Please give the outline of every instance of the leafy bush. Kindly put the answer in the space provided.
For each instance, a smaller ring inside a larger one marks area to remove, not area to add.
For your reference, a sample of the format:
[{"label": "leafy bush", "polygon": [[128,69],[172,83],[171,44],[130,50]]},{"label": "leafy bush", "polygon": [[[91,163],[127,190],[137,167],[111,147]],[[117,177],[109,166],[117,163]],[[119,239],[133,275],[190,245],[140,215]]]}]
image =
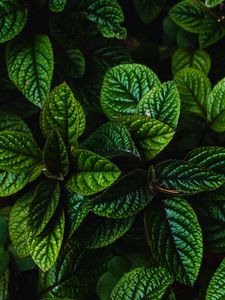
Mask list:
[{"label": "leafy bush", "polygon": [[185,0],[181,1],[151,0],[118,1],[114,0],[0,0],[0,198],[0,300],[42,299],[81,300],[199,299],[213,300],[225,299],[225,259],[225,141],[225,8],[222,0]]}]

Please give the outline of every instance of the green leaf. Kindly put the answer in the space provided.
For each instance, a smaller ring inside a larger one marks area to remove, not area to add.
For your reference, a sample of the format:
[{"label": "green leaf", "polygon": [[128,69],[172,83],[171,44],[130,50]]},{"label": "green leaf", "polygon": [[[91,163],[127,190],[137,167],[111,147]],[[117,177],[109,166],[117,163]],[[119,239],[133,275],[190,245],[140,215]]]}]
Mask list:
[{"label": "green leaf", "polygon": [[100,218],[91,224],[91,229],[88,225],[88,227],[80,237],[80,243],[84,245],[87,249],[95,249],[107,246],[111,244],[124,235],[131,227],[134,221],[134,216],[132,216],[132,217],[120,219],[116,219]]},{"label": "green leaf", "polygon": [[44,149],[43,155],[43,159],[46,170],[46,175],[53,178],[62,179],[66,176],[69,168],[69,161],[66,147],[62,138],[58,132],[57,131],[53,131],[49,136],[46,142]]},{"label": "green leaf", "polygon": [[224,259],[219,266],[213,276],[209,284],[207,291],[205,300],[220,300],[224,298],[225,296],[224,284],[225,282],[225,259]]},{"label": "green leaf", "polygon": [[194,113],[200,116],[205,118],[207,113],[207,99],[211,91],[211,84],[207,76],[202,72],[196,69],[192,68],[185,68],[176,73],[174,79],[177,84],[178,89],[180,94],[181,102],[181,109],[186,112]]},{"label": "green leaf", "polygon": [[75,98],[71,90],[68,85],[64,82],[55,88],[51,93],[43,108],[41,116],[41,120],[42,130],[47,137],[54,129],[58,131],[61,136],[66,144],[76,145],[78,136],[83,132],[85,125],[85,116],[82,108],[78,101]]},{"label": "green leaf", "polygon": [[10,1],[6,0],[2,0],[0,3],[0,29],[1,27],[0,34],[0,43],[3,43],[7,41],[12,39],[21,32],[25,25],[27,21],[27,16],[28,10],[21,5],[20,1],[16,0],[12,0]]},{"label": "green leaf", "polygon": [[97,215],[106,217],[111,218],[123,218],[131,216],[135,214],[141,210],[151,201],[151,197],[148,193],[146,186],[146,173],[142,170],[136,170],[126,175],[120,179],[113,185],[105,191],[100,195],[90,201],[91,210]]},{"label": "green leaf", "polygon": [[224,78],[217,83],[209,96],[207,103],[208,104],[207,109],[207,119],[212,129],[218,132],[222,132],[225,131],[225,78]]},{"label": "green leaf", "polygon": [[83,15],[88,19],[96,23],[103,36],[107,38],[125,39],[127,35],[126,29],[120,26],[123,21],[124,23],[124,16],[122,10],[120,6],[116,0],[88,0],[86,6],[83,10]]},{"label": "green leaf", "polygon": [[109,156],[110,157],[118,155],[121,153],[133,154],[139,158],[140,155],[135,145],[127,128],[123,125],[119,123],[113,122],[107,122],[101,126],[93,133],[83,142],[82,142],[80,146],[87,149],[98,153],[104,156]]},{"label": "green leaf", "polygon": [[24,95],[24,96],[34,104],[41,107],[47,98],[49,93],[53,72],[53,52],[51,44],[48,36],[44,35],[37,35],[29,40],[8,44],[6,50],[6,59],[9,77],[16,86]]},{"label": "green leaf", "polygon": [[205,168],[201,167],[196,164],[184,161],[172,160],[168,160],[161,163],[156,166],[156,177],[160,180],[160,184],[170,193],[170,189],[176,193],[191,195],[205,191],[213,190],[219,188],[224,182],[224,178],[218,175],[214,172]]},{"label": "green leaf", "polygon": [[82,149],[78,149],[73,152],[73,157],[75,172],[70,178],[66,185],[68,190],[74,193],[77,193],[81,195],[91,195],[99,192],[105,189],[111,185],[120,175],[120,171],[118,167],[105,158],[90,151]]},{"label": "green leaf", "polygon": [[137,105],[143,96],[152,89],[156,85],[161,84],[156,74],[146,66],[138,64],[122,64],[108,70],[105,76],[101,92],[101,105],[104,112],[108,118],[113,120],[123,115],[127,115],[134,114],[136,109]]},{"label": "green leaf", "polygon": [[32,232],[28,225],[27,232],[27,242],[30,253],[34,261],[42,271],[46,272],[48,270],[52,267],[57,259],[62,243],[64,232],[64,228],[65,224],[64,213],[62,209],[60,214],[55,217],[48,225],[45,229],[39,236],[35,236]]},{"label": "green leaf", "polygon": [[134,4],[137,11],[138,15],[142,22],[147,24],[153,21],[160,13],[166,2],[166,0],[158,0],[160,1],[154,0],[134,0]]},{"label": "green leaf", "polygon": [[29,208],[29,212],[28,221],[29,230],[33,232],[31,233],[36,236],[41,234],[48,224],[53,216],[57,208],[59,202],[60,194],[60,189],[58,181],[52,180],[47,180],[40,183],[37,187],[31,204]]},{"label": "green leaf", "polygon": [[222,3],[224,0],[205,0],[205,5],[210,8],[214,7]]},{"label": "green leaf", "polygon": [[1,244],[0,246],[0,279],[4,274],[4,273],[6,270],[8,266],[10,260],[10,256],[8,252],[8,250],[7,252]]},{"label": "green leaf", "polygon": [[59,12],[63,11],[68,1],[69,0],[48,0],[48,5],[49,9],[53,12]]},{"label": "green leaf", "polygon": [[187,201],[181,198],[168,198],[159,203],[155,206],[151,207],[145,217],[145,222],[146,232],[149,244],[154,257],[160,265],[166,266],[173,275],[176,280],[181,283],[193,286],[197,278],[201,264],[203,252],[202,232],[196,215],[191,207],[187,202]]},{"label": "green leaf", "polygon": [[176,85],[173,81],[169,81],[155,87],[149,92],[143,96],[137,107],[137,113],[143,115],[159,120],[163,122],[171,127],[175,129],[177,125],[180,113],[180,100],[179,93],[177,89]]},{"label": "green leaf", "polygon": [[173,21],[178,25],[184,29],[190,32],[197,33],[201,32],[203,20],[205,16],[205,7],[203,3],[199,1],[185,0],[176,4],[170,9],[169,14]]},{"label": "green leaf", "polygon": [[25,122],[24,123],[23,119],[15,114],[8,112],[1,111],[0,114],[0,131],[16,131],[24,133],[31,133],[29,128]]},{"label": "green leaf", "polygon": [[0,277],[0,299],[3,300],[7,300],[8,298],[8,293],[9,277],[9,270],[7,269],[4,274]]},{"label": "green leaf", "polygon": [[201,71],[206,75],[209,73],[211,65],[211,59],[208,53],[204,50],[194,50],[190,48],[181,48],[176,50],[172,57],[172,72],[174,76],[177,72],[186,67],[190,67]]},{"label": "green leaf", "polygon": [[11,211],[9,221],[9,231],[10,237],[12,244],[16,251],[18,256],[21,257],[25,257],[30,255],[29,248],[28,250],[26,239],[26,230],[28,215],[29,207],[32,201],[34,194],[32,191],[31,193],[29,193],[25,194],[18,199],[14,205]]},{"label": "green leaf", "polygon": [[0,133],[0,169],[7,171],[15,171],[20,172],[29,170],[39,164],[41,160],[41,153],[39,147],[31,135],[14,131],[4,131]]},{"label": "green leaf", "polygon": [[147,159],[153,158],[163,150],[169,143],[173,137],[174,131],[172,128],[158,120],[149,117],[143,116],[129,116],[118,119],[121,122],[130,130],[136,144],[137,144],[138,148],[143,156]]},{"label": "green leaf", "polygon": [[202,24],[201,30],[199,36],[199,40],[200,48],[202,49],[207,47],[217,42],[225,36],[225,27],[223,21],[222,22],[218,21],[218,17],[213,15],[214,14],[206,14]]},{"label": "green leaf", "polygon": [[7,246],[9,242],[9,238],[8,225],[8,219],[7,217],[0,214],[0,229],[1,227],[0,234],[0,247],[1,245],[3,246]]},{"label": "green leaf", "polygon": [[165,268],[159,267],[150,267],[152,268],[145,267],[141,267],[133,270],[125,274],[120,280],[113,290],[111,296],[111,300],[120,300],[124,299],[128,300],[151,299],[157,300],[161,300],[166,291],[168,287],[172,284],[173,280],[171,276]]}]

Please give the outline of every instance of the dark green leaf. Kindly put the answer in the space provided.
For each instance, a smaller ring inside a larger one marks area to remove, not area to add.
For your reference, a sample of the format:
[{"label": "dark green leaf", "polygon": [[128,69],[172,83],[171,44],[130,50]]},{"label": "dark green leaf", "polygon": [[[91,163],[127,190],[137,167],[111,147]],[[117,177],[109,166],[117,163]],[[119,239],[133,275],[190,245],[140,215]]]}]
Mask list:
[{"label": "dark green leaf", "polygon": [[3,300],[7,300],[8,298],[8,293],[9,277],[9,270],[7,269],[4,274],[0,277],[0,299]]},{"label": "dark green leaf", "polygon": [[30,130],[26,123],[23,120],[23,119],[15,114],[9,112],[5,112],[1,111],[0,114],[0,131],[16,131],[26,133],[30,133]]},{"label": "dark green leaf", "polygon": [[63,71],[66,75],[71,77],[75,79],[83,77],[85,70],[85,58],[83,54],[80,49],[79,49],[73,48],[75,49],[71,49],[67,50],[58,57],[60,64],[61,67]]},{"label": "dark green leaf", "polygon": [[48,4],[49,8],[52,12],[59,12],[63,11],[68,1],[69,0],[48,0]]},{"label": "dark green leaf", "polygon": [[0,214],[0,245],[4,246],[8,246],[7,245],[9,241],[8,223],[8,219],[7,217]]},{"label": "dark green leaf", "polygon": [[3,275],[4,277],[4,272],[5,272],[8,266],[10,260],[10,256],[8,252],[6,251],[2,245],[0,245],[0,279]]},{"label": "dark green leaf", "polygon": [[160,13],[162,9],[166,2],[166,0],[134,0],[134,4],[138,14],[139,18],[145,23],[149,23],[155,19]]}]

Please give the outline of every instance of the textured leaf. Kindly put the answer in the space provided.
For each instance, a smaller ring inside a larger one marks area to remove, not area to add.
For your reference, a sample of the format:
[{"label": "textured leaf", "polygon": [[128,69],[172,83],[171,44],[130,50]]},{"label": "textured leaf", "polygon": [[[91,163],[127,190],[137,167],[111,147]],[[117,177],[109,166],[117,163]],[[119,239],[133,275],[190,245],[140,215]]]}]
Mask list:
[{"label": "textured leaf", "polygon": [[181,48],[176,50],[172,57],[172,73],[175,75],[177,72],[186,67],[190,67],[201,71],[207,75],[209,73],[211,65],[211,59],[209,55],[205,50],[201,50],[197,49],[198,50],[193,50],[190,48]]},{"label": "textured leaf", "polygon": [[205,16],[205,8],[203,3],[199,1],[185,0],[176,4],[170,9],[169,14],[173,21],[178,25],[189,32],[198,33],[201,31],[202,27],[203,20]]},{"label": "textured leaf", "polygon": [[37,236],[33,235],[32,231],[28,226],[27,233],[27,242],[30,253],[34,261],[42,271],[46,271],[50,269],[54,264],[57,259],[61,246],[63,238],[64,232],[65,221],[64,217],[64,213],[65,212],[61,211],[57,218],[46,227],[44,232]]},{"label": "textured leaf", "polygon": [[69,161],[66,147],[63,140],[57,131],[53,131],[49,136],[47,140],[44,148],[43,157],[45,167],[47,172],[46,171],[48,177],[51,177],[59,179],[63,179],[66,175],[68,171],[69,165]]},{"label": "textured leaf", "polygon": [[172,160],[168,160],[161,163],[156,166],[156,176],[160,181],[162,186],[166,189],[175,191],[177,193],[185,194],[189,195],[212,190],[219,188],[224,182],[224,178],[218,175],[214,172],[205,168],[199,166],[185,161]]},{"label": "textured leaf", "polygon": [[124,20],[124,16],[122,10],[120,6],[116,0],[88,0],[86,6],[83,11],[83,15],[88,19],[96,23],[103,36],[107,38],[111,38],[124,39],[126,38],[127,33],[125,28],[121,27],[121,24]]},{"label": "textured leaf", "polygon": [[145,267],[141,267],[133,270],[125,274],[120,280],[113,290],[111,296],[111,300],[120,300],[124,299],[129,300],[133,300],[152,299],[157,300],[161,300],[166,291],[169,285],[172,284],[173,280],[171,276],[165,268],[159,267],[158,268],[154,267],[149,268]]},{"label": "textured leaf", "polygon": [[141,210],[150,202],[151,198],[146,188],[146,173],[142,170],[136,170],[123,177],[119,180],[102,194],[90,201],[91,209],[94,213],[98,215],[103,216],[110,218],[123,218],[131,216],[135,214]]},{"label": "textured leaf", "polygon": [[138,148],[145,158],[148,159],[154,158],[158,154],[166,147],[173,137],[174,131],[172,128],[158,120],[149,117],[143,116],[130,116],[128,117],[124,117],[119,120],[131,131],[131,132],[135,142],[137,144]]},{"label": "textured leaf", "polygon": [[83,147],[107,157],[107,156],[111,157],[121,153],[125,153],[132,154],[138,157],[141,157],[135,145],[127,128],[123,125],[119,123],[113,122],[107,122],[101,126],[93,133],[82,143],[81,142],[81,147]]},{"label": "textured leaf", "polygon": [[155,19],[160,13],[162,9],[166,2],[166,0],[158,0],[160,1],[154,0],[134,0],[134,4],[137,11],[138,15],[142,22],[147,23],[149,23]]},{"label": "textured leaf", "polygon": [[145,223],[147,236],[153,255],[158,262],[160,264],[168,268],[178,282],[180,282],[184,284],[193,285],[198,275],[201,264],[203,252],[203,245],[201,229],[197,217],[189,204],[184,199],[178,198],[164,199],[161,206],[160,204],[156,207],[151,207],[145,217]]},{"label": "textured leaf", "polygon": [[23,120],[23,119],[15,114],[1,111],[0,114],[0,131],[16,131],[26,133],[30,133],[30,130],[26,123]]},{"label": "textured leaf", "polygon": [[80,237],[80,241],[86,248],[90,249],[94,249],[104,247],[111,244],[112,243],[121,237],[129,230],[133,223],[134,219],[134,217],[128,217],[130,218],[116,219],[100,218],[89,227],[88,228],[84,234]]},{"label": "textured leaf", "polygon": [[0,277],[0,299],[3,300],[7,300],[8,298],[8,293],[9,277],[9,270],[7,269],[4,274]]},{"label": "textured leaf", "polygon": [[192,68],[185,68],[176,73],[175,78],[174,78],[178,88],[180,94],[181,102],[181,107],[184,111],[194,113],[202,117],[206,117],[207,111],[207,98],[211,91],[211,84],[208,78],[204,73],[196,69]]},{"label": "textured leaf", "polygon": [[74,48],[75,49],[71,49],[67,50],[58,57],[60,65],[60,66],[65,74],[75,79],[84,77],[83,76],[85,71],[85,58],[83,54],[80,49]]},{"label": "textured leaf", "polygon": [[111,185],[120,175],[120,171],[118,167],[105,158],[98,155],[90,151],[82,149],[73,151],[73,157],[75,170],[75,174],[71,176],[67,184],[67,188],[69,191],[83,195],[91,195],[99,192],[105,189]]},{"label": "textured leaf", "polygon": [[111,119],[115,119],[123,115],[134,114],[137,106],[142,97],[154,87],[160,83],[159,79],[155,73],[144,65],[136,64],[123,64],[112,68],[106,73],[103,84],[101,92],[101,102],[102,108],[107,117]]},{"label": "textured leaf", "polygon": [[27,14],[28,10],[27,9],[22,7],[18,0],[12,0],[10,1],[6,0],[2,0],[0,3],[0,43],[3,43],[7,41],[12,39],[21,32],[25,25],[27,21]]},{"label": "textured leaf", "polygon": [[57,208],[59,202],[60,194],[60,190],[59,183],[54,180],[47,180],[40,183],[37,187],[31,204],[29,208],[29,212],[28,221],[29,230],[32,231],[32,234],[37,235],[41,234],[48,224],[53,216]]},{"label": "textured leaf", "polygon": [[225,131],[225,79],[222,79],[216,84],[208,98],[207,117],[207,118],[210,123],[211,128],[216,131],[221,132]]},{"label": "textured leaf", "polygon": [[209,284],[206,295],[206,300],[222,300],[225,296],[224,284],[225,282],[225,260],[223,260],[217,269],[212,278]]},{"label": "textured leaf", "polygon": [[224,0],[205,0],[205,4],[206,6],[211,8],[216,6],[222,3]]},{"label": "textured leaf", "polygon": [[27,193],[22,196],[17,200],[12,209],[10,214],[9,223],[9,231],[10,237],[12,244],[15,249],[18,256],[20,257],[24,257],[29,256],[30,253],[26,242],[26,228],[28,216],[29,207],[32,201],[34,194],[35,193]]},{"label": "textured leaf", "polygon": [[137,113],[143,115],[154,118],[163,122],[173,128],[176,128],[178,122],[180,111],[180,100],[179,93],[177,89],[176,85],[173,81],[169,81],[162,84],[154,88],[149,92],[143,96],[137,107]]},{"label": "textured leaf", "polygon": [[14,131],[4,131],[0,133],[0,169],[8,171],[24,171],[31,169],[41,161],[41,153],[39,147],[35,141],[34,141],[33,137],[28,134],[26,134]]},{"label": "textured leaf", "polygon": [[69,0],[48,0],[48,4],[49,8],[52,12],[59,12],[63,11],[68,1]]},{"label": "textured leaf", "polygon": [[49,93],[53,72],[53,53],[50,41],[47,35],[37,35],[33,38],[22,42],[12,43],[7,46],[6,53],[6,59],[9,77],[16,86],[24,95],[24,96],[34,104],[41,107],[47,98]]},{"label": "textured leaf", "polygon": [[55,88],[51,93],[43,108],[41,116],[41,123],[43,131],[46,136],[50,134],[52,130],[56,129],[62,137],[65,143],[76,145],[78,136],[83,132],[84,128],[84,120],[85,118],[83,110],[79,103],[75,98],[72,92],[67,84],[63,83]]}]

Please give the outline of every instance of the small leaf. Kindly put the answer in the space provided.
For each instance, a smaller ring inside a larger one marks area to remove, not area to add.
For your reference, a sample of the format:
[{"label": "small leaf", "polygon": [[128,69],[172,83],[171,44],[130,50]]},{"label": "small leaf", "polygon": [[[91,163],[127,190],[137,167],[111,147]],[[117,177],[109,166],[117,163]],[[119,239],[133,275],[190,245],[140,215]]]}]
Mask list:
[{"label": "small leaf", "polygon": [[185,0],[176,4],[170,9],[169,14],[172,20],[178,25],[184,29],[190,32],[197,33],[201,32],[203,20],[205,16],[205,7],[203,3],[199,1]]},{"label": "small leaf", "polygon": [[212,171],[201,167],[196,164],[193,164],[189,162],[183,161],[173,160],[169,160],[161,163],[156,166],[156,176],[160,181],[162,186],[165,187],[165,192],[168,188],[169,192],[171,190],[177,193],[185,194],[190,195],[219,188],[224,182],[224,178],[218,175]]},{"label": "small leaf", "polygon": [[62,69],[62,70],[66,75],[71,77],[75,79],[82,78],[84,74],[85,70],[85,58],[83,54],[80,49],[75,48],[73,49],[69,49],[67,50],[58,57],[60,65],[60,66]]},{"label": "small leaf", "polygon": [[122,277],[113,290],[111,296],[111,300],[120,300],[124,299],[128,300],[151,299],[157,300],[161,300],[166,291],[168,287],[172,284],[173,280],[171,276],[165,268],[159,267],[153,267],[149,268],[145,267],[141,267],[133,270],[127,273]]},{"label": "small leaf", "polygon": [[224,259],[219,266],[213,276],[209,284],[206,295],[206,300],[220,300],[224,298],[225,296],[224,283],[225,285],[225,259]]},{"label": "small leaf", "polygon": [[114,219],[100,218],[94,222],[91,226],[91,228],[88,227],[88,230],[80,237],[80,241],[86,248],[91,249],[95,249],[99,248],[104,247],[111,244],[115,241],[121,237],[129,230],[132,225],[134,221],[134,217],[130,217],[128,218],[118,219]]},{"label": "small leaf", "polygon": [[74,96],[68,85],[66,83],[62,83],[53,90],[50,95],[43,108],[41,116],[41,123],[44,134],[48,136],[54,129],[58,131],[61,136],[66,144],[76,145],[78,136],[83,132],[85,124],[85,118],[83,110],[81,106]]},{"label": "small leaf", "polygon": [[47,180],[40,183],[36,188],[32,202],[29,208],[29,212],[28,221],[29,230],[32,231],[32,234],[37,235],[41,234],[48,224],[53,216],[55,212],[59,202],[60,194],[60,190],[59,183],[54,180]]},{"label": "small leaf", "polygon": [[137,11],[138,15],[142,22],[147,24],[153,21],[160,13],[166,2],[166,0],[134,0],[134,4]]},{"label": "small leaf", "polygon": [[10,256],[8,252],[8,250],[7,252],[1,244],[0,247],[0,279],[3,275],[4,277],[4,272],[5,272],[8,266],[10,260]]},{"label": "small leaf", "polygon": [[63,11],[68,1],[69,0],[48,0],[48,4],[49,8],[52,12],[59,12]]},{"label": "small leaf", "polygon": [[47,98],[49,93],[53,72],[53,52],[51,44],[48,36],[44,35],[38,35],[31,39],[21,42],[12,43],[7,45],[6,52],[6,59],[9,76],[12,81],[16,86],[24,95],[24,96],[34,104],[41,107]]},{"label": "small leaf", "polygon": [[143,116],[128,116],[119,119],[120,123],[121,122],[130,130],[135,142],[139,148],[140,152],[141,152],[147,160],[153,158],[163,150],[169,143],[173,137],[174,131],[172,128],[158,120],[149,117]]},{"label": "small leaf", "polygon": [[135,145],[127,128],[123,125],[119,123],[113,122],[107,122],[101,126],[93,133],[83,142],[82,142],[80,146],[92,151],[96,152],[104,156],[109,156],[110,157],[118,155],[121,153],[125,153],[132,154],[138,157],[141,157]]},{"label": "small leaf", "polygon": [[12,39],[21,32],[25,25],[27,21],[27,14],[28,10],[27,9],[22,7],[22,6],[18,0],[12,0],[10,1],[6,0],[2,0],[0,3],[0,29],[1,27],[0,36],[0,43],[3,43],[7,41]]},{"label": "small leaf", "polygon": [[[7,246],[9,244],[9,240],[8,223],[8,219],[7,217],[0,214],[0,229],[1,227],[0,234],[0,247],[1,245],[3,246]],[[1,266],[1,262],[0,264]]]},{"label": "small leaf", "polygon": [[137,107],[137,113],[143,115],[159,120],[163,122],[171,127],[175,129],[177,125],[179,117],[180,111],[180,97],[176,85],[173,81],[169,81],[155,87],[149,92],[143,96]]},{"label": "small leaf", "polygon": [[216,84],[211,93],[209,96],[207,103],[208,103],[207,110],[207,118],[209,122],[212,129],[218,132],[222,132],[225,131],[225,79],[222,79]]},{"label": "small leaf", "polygon": [[176,50],[172,57],[172,72],[174,76],[177,72],[186,67],[190,67],[201,71],[206,75],[209,73],[211,65],[211,59],[209,55],[205,50],[201,50],[197,49],[198,50],[193,50],[190,48],[181,48]]},{"label": "small leaf", "polygon": [[73,193],[77,193],[81,195],[91,195],[99,192],[105,189],[111,185],[120,175],[120,171],[118,167],[105,158],[90,151],[82,149],[78,149],[73,152],[73,158],[75,170],[75,174],[71,176],[67,184],[67,189]]},{"label": "small leaf", "polygon": [[122,10],[120,6],[116,0],[88,0],[86,6],[83,10],[83,15],[88,19],[96,23],[103,36],[107,38],[125,39],[127,35],[126,29],[120,26],[123,21],[124,23],[124,16]]},{"label": "small leaf", "polygon": [[145,217],[145,222],[146,232],[149,244],[154,257],[160,265],[166,266],[173,275],[176,280],[181,283],[193,286],[197,278],[201,264],[203,252],[202,232],[196,215],[190,205],[184,199],[178,198],[170,198],[163,200],[162,204],[158,204],[150,208]]},{"label": "small leaf", "polygon": [[51,177],[59,179],[63,179],[67,174],[69,166],[69,161],[66,147],[63,140],[57,131],[53,131],[49,136],[47,140],[44,148],[43,157],[45,167],[47,171],[46,174],[49,177]]},{"label": "small leaf", "polygon": [[26,228],[28,216],[29,207],[32,201],[34,194],[33,192],[25,194],[18,199],[14,205],[11,211],[9,221],[9,231],[10,237],[12,244],[15,249],[18,256],[21,257],[25,257],[30,255],[29,249],[28,249],[26,241]]},{"label": "small leaf", "polygon": [[14,131],[4,131],[0,133],[0,169],[7,171],[25,171],[29,170],[39,164],[41,160],[41,153],[39,147],[35,141],[34,141],[33,137],[28,134],[18,132]]},{"label": "small leaf", "polygon": [[24,133],[31,133],[30,129],[29,128],[25,122],[24,123],[23,119],[15,114],[8,112],[1,111],[0,114],[0,131],[16,131]]},{"label": "small leaf", "polygon": [[205,0],[205,5],[210,8],[214,7],[222,3],[224,0]]},{"label": "small leaf", "polygon": [[211,84],[207,76],[202,72],[196,69],[192,68],[185,68],[176,73],[174,79],[177,84],[178,89],[180,94],[181,102],[181,107],[185,112],[189,112],[194,113],[205,118],[207,113],[207,99],[211,91]]},{"label": "small leaf", "polygon": [[57,218],[46,227],[44,232],[37,236],[33,235],[32,231],[28,226],[27,231],[27,242],[30,253],[34,261],[42,271],[46,272],[48,270],[52,267],[57,259],[61,246],[63,238],[64,232],[65,221],[64,217],[64,213],[65,212],[61,211]]},{"label": "small leaf", "polygon": [[8,294],[9,278],[9,271],[8,268],[0,278],[0,299],[5,300],[8,298]]},{"label": "small leaf", "polygon": [[101,105],[104,112],[109,119],[115,119],[123,115],[127,115],[134,114],[137,106],[142,97],[154,87],[160,83],[159,79],[155,73],[144,65],[136,64],[122,64],[108,70],[105,76],[101,92]]}]

